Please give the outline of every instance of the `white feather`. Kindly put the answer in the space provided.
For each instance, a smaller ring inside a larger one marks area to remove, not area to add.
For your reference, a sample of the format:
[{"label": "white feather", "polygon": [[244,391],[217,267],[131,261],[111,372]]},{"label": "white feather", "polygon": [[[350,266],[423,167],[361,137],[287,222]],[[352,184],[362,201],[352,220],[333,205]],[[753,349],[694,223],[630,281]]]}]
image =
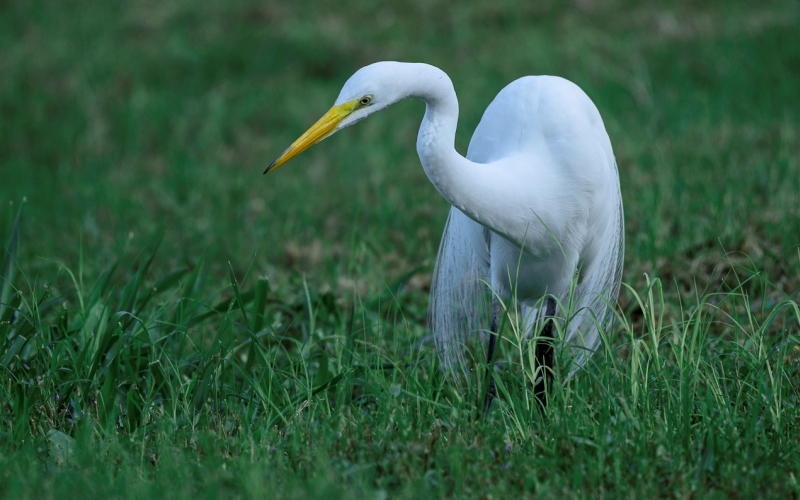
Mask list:
[{"label": "white feather", "polygon": [[439,356],[443,366],[448,369],[457,367],[467,376],[467,365],[464,355],[467,343],[479,336],[486,329],[488,310],[486,297],[489,266],[489,250],[483,234],[484,228],[466,216],[456,208],[452,207],[442,236],[431,286],[429,306],[429,323],[435,333],[435,340]]},{"label": "white feather", "polygon": [[[474,311],[469,308],[483,303],[487,287],[474,284],[476,274],[484,277],[494,291],[507,300],[515,287],[528,334],[534,328],[538,311],[534,307],[545,294],[553,294],[564,308],[557,315],[568,321],[560,347],[567,347],[573,361],[567,372],[570,377],[584,364],[600,344],[600,331],[609,328],[619,291],[624,249],[623,216],[617,169],[610,143],[597,110],[585,94],[572,83],[553,77],[526,77],[506,87],[487,109],[471,141],[467,158],[475,163],[502,164],[512,157],[516,161],[504,169],[521,177],[514,169],[527,169],[530,182],[509,186],[507,196],[516,202],[527,199],[516,210],[494,215],[516,219],[517,229],[502,235],[466,217],[456,208],[452,209],[443,236],[434,272],[429,311],[430,324],[435,334],[437,348],[444,368],[466,371],[465,346],[487,329],[489,318],[485,305]],[[539,199],[531,199],[518,191],[526,188]]]}]

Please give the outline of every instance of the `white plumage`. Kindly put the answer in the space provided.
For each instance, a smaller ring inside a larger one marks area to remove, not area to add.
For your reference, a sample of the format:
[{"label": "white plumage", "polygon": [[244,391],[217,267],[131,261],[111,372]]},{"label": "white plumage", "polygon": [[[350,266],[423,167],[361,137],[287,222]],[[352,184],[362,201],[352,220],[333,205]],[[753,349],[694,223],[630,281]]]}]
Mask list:
[{"label": "white plumage", "polygon": [[598,329],[609,325],[618,294],[623,254],[623,218],[619,179],[611,144],[597,108],[581,89],[563,78],[547,76],[523,77],[506,86],[487,108],[473,136],[466,159],[455,150],[454,144],[459,104],[450,79],[439,69],[426,64],[379,62],[358,70],[345,84],[333,108],[266,169],[272,171],[314,143],[406,97],[418,97],[427,104],[416,147],[424,170],[439,193],[453,206],[442,239],[434,273],[429,314],[442,364],[447,368],[464,367],[463,346],[484,329],[489,317],[481,306],[486,295],[485,280],[499,297],[508,298],[514,289],[523,314],[536,316],[535,306],[546,296],[554,297],[561,306],[558,315],[568,320],[562,345],[571,346],[572,374],[597,348],[600,338]]}]

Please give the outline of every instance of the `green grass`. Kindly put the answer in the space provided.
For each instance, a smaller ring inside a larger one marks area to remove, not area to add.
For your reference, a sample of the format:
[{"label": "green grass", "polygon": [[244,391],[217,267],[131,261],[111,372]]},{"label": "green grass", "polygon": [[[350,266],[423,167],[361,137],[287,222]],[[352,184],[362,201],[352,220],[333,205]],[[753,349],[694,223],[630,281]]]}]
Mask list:
[{"label": "green grass", "polygon": [[[9,205],[0,222],[4,250],[0,278],[0,495],[10,498],[90,497],[405,497],[438,496],[521,497],[798,497],[800,486],[800,10],[795,2],[549,3],[412,1],[402,8],[355,0],[269,3],[209,2],[15,2],[0,4],[0,201]],[[618,320],[589,367],[553,394],[544,415],[531,403],[530,366],[510,328],[501,347],[501,394],[487,421],[476,420],[478,392],[458,385],[441,372],[425,324],[429,275],[448,207],[426,179],[413,147],[423,106],[408,100],[324,142],[272,175],[260,176],[266,165],[330,106],[348,75],[369,62],[385,59],[430,62],[449,72],[462,104],[457,146],[463,153],[485,107],[505,83],[525,74],[558,74],[579,83],[600,109],[618,158],[626,219],[626,260]]]}]

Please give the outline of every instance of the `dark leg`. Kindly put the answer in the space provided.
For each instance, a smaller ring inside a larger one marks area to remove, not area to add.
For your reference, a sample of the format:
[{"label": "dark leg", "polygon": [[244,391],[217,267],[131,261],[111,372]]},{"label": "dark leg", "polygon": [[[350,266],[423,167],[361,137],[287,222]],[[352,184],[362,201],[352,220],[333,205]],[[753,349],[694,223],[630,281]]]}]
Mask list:
[{"label": "dark leg", "polygon": [[541,336],[536,345],[535,352],[537,364],[540,369],[541,378],[534,388],[534,392],[535,396],[540,403],[542,407],[546,406],[547,400],[546,392],[551,383],[553,364],[553,345],[551,339],[554,339],[553,330],[553,318],[555,315],[556,302],[552,297],[548,297],[546,303],[546,309]]},{"label": "dark leg", "polygon": [[497,339],[499,310],[500,306],[499,301],[493,297],[492,302],[492,317],[491,322],[489,343],[487,355],[487,365],[486,376],[488,380],[488,388],[485,395],[483,409],[483,417],[485,419],[493,399],[496,395],[496,389],[494,379],[491,373],[493,365],[492,362]]}]

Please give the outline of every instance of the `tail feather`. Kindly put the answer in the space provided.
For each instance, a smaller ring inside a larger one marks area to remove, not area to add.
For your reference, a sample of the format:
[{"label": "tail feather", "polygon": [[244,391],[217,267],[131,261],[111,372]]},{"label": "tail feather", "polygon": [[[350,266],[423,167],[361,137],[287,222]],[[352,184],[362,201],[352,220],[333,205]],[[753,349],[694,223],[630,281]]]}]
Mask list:
[{"label": "tail feather", "polygon": [[429,324],[435,333],[435,341],[440,360],[445,370],[452,372],[458,369],[467,377],[467,365],[465,357],[465,346],[470,340],[480,337],[487,320],[488,308],[483,281],[487,277],[488,265],[488,250],[482,255],[481,244],[485,245],[482,227],[453,207],[450,212],[441,241],[431,286],[429,313]]}]

